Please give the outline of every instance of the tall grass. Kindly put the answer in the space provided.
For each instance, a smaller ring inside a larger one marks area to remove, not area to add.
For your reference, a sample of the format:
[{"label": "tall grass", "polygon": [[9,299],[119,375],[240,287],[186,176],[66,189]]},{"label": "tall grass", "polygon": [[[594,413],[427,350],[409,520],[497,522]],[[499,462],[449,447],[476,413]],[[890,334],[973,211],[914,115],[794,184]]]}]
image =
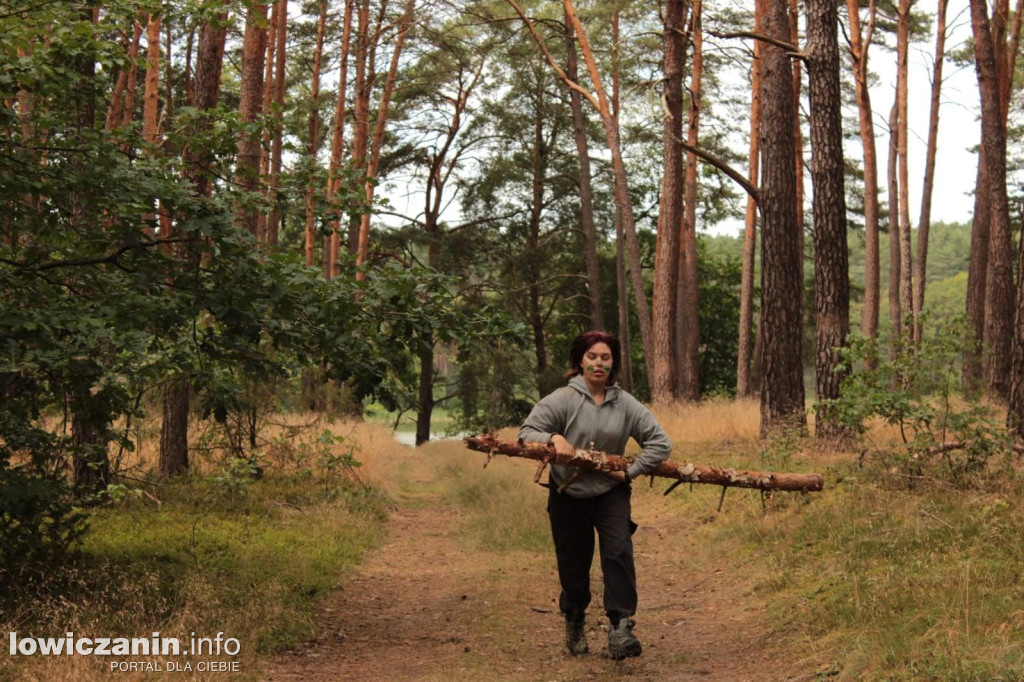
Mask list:
[{"label": "tall grass", "polygon": [[[748,598],[766,604],[777,655],[793,660],[794,669],[846,680],[1024,679],[1024,483],[1017,469],[1000,469],[968,489],[926,479],[911,489],[897,485],[881,462],[860,456],[860,449],[820,451],[812,439],[790,438],[768,445],[757,440],[759,417],[754,401],[667,408],[656,413],[676,445],[675,459],[700,464],[824,472],[827,486],[821,493],[762,496],[756,491],[730,490],[718,513],[719,489],[695,484],[665,497],[639,480],[634,485],[634,518],[659,536],[649,551],[684,574],[713,570]],[[441,441],[416,449],[397,446],[388,428],[372,423],[319,423],[300,433],[290,427],[314,419],[294,417],[269,439],[262,480],[232,473],[223,456],[210,451],[197,462],[198,474],[177,484],[145,487],[151,497],[130,495],[95,512],[81,561],[22,589],[18,606],[0,618],[11,630],[45,636],[66,631],[131,636],[157,629],[168,635],[223,631],[244,641],[242,660],[248,675],[258,677],[258,658],[312,633],[315,604],[379,538],[388,504],[429,507],[450,519],[466,552],[516,566],[553,560],[545,509],[547,491],[532,482],[536,463],[497,457],[483,470],[484,455],[466,450],[459,441]],[[38,679],[95,679],[107,673],[81,657],[66,659],[5,659],[0,674]],[[329,450],[349,453],[362,464],[352,474],[326,469],[321,435],[326,426],[332,433]],[[140,473],[152,463],[153,452],[145,447],[134,464]],[[868,435],[878,443],[893,436],[890,427],[878,425]],[[499,435],[515,438],[514,428]]]},{"label": "tall grass", "polygon": [[[1024,482],[1018,468],[994,468],[969,489],[935,480],[920,481],[911,491],[892,477],[880,460],[863,459],[856,445],[846,451],[820,450],[812,439],[789,441],[782,456],[756,441],[756,414],[748,403],[703,405],[665,410],[659,415],[677,446],[740,466],[777,465],[779,469],[817,470],[826,474],[826,491],[813,494],[782,494],[763,500],[755,492],[729,491],[722,513],[714,513],[718,491],[706,490],[664,498],[640,493],[636,507],[656,518],[668,518],[686,533],[666,533],[664,550],[684,555],[693,566],[724,563],[730,567],[730,579],[744,583],[768,604],[776,636],[798,661],[829,661],[824,674],[846,680],[881,679],[1024,680],[1024,523]],[[873,423],[866,437],[876,444],[900,438],[891,426]],[[724,434],[737,434],[737,440],[726,444]]]},{"label": "tall grass", "polygon": [[[220,632],[241,642],[242,678],[258,679],[259,657],[314,635],[316,603],[358,563],[364,551],[380,539],[389,501],[371,482],[380,476],[385,451],[394,449],[389,435],[373,427],[339,422],[302,430],[295,427],[313,421],[308,417],[292,417],[271,433],[261,461],[263,476],[253,479],[248,463],[199,448],[191,476],[170,483],[148,476],[156,458],[155,443],[148,439],[122,463],[130,473],[104,505],[90,512],[90,527],[77,562],[50,569],[8,590],[0,625],[25,637],[55,637],[71,631],[82,637],[147,637],[154,631],[186,642],[191,636],[211,637]],[[91,680],[110,675],[108,657],[6,657],[0,663],[0,678]],[[366,467],[348,468],[346,453],[359,457],[368,454]],[[336,435],[325,438],[324,426]]]}]

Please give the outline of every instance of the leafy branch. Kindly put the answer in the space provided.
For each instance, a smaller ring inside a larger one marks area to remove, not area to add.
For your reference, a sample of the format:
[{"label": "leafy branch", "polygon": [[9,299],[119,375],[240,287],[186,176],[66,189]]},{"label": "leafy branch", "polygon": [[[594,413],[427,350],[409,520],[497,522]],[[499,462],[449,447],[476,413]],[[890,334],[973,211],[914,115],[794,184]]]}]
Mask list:
[{"label": "leafy branch", "polygon": [[111,264],[119,267],[119,259],[127,253],[140,249],[146,249],[162,245],[168,245],[192,241],[193,237],[178,237],[144,242],[123,246],[113,253],[103,256],[69,260],[56,260],[42,261],[42,257],[24,261],[18,261],[0,258],[0,263],[31,272],[39,272],[68,267],[83,267],[95,265]]}]

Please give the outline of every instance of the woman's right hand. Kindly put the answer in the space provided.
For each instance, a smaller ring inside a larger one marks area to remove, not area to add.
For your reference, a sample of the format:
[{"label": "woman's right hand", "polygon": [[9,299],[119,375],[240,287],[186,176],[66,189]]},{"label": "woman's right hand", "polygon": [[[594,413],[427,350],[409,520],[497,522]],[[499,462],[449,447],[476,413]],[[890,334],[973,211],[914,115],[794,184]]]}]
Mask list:
[{"label": "woman's right hand", "polygon": [[575,448],[569,443],[565,437],[559,434],[553,434],[550,439],[550,442],[554,447],[556,454],[571,456],[575,454]]}]

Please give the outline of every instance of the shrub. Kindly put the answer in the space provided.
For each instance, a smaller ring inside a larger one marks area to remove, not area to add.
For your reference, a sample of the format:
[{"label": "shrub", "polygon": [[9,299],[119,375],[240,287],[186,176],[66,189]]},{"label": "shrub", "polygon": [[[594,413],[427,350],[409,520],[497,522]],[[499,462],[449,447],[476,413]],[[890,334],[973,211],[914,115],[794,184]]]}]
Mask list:
[{"label": "shrub", "polygon": [[[851,372],[843,382],[840,399],[823,404],[826,409],[834,410],[840,422],[867,440],[861,458],[869,455],[883,465],[889,473],[910,484],[924,477],[936,478],[958,485],[971,485],[998,455],[1005,455],[1004,463],[1008,463],[1011,450],[1010,436],[990,406],[964,396],[959,382],[961,354],[971,341],[963,320],[958,318],[937,324],[936,332],[892,357],[880,357],[877,343],[872,339],[852,338],[848,349],[843,350],[844,361]],[[866,426],[874,418],[894,427],[892,437],[870,436]]]}]

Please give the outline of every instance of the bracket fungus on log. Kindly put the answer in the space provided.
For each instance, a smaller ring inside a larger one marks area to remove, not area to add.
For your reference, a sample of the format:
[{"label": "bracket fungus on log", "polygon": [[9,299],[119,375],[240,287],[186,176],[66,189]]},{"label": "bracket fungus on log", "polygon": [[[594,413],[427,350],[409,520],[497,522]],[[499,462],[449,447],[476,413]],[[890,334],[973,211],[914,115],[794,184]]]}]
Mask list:
[{"label": "bracket fungus on log", "polygon": [[[676,480],[666,494],[682,483],[695,483],[770,491],[818,492],[824,489],[823,475],[812,473],[789,473],[744,471],[728,468],[682,464],[666,461],[661,463],[652,475]],[[578,467],[583,470],[612,471],[625,471],[631,463],[630,459],[595,450],[577,449],[573,455],[558,455],[549,444],[503,441],[489,434],[464,438],[467,448],[488,454],[487,465],[495,454],[532,459],[541,462],[535,476],[535,482],[539,480],[544,468],[550,463],[566,466]]]}]

